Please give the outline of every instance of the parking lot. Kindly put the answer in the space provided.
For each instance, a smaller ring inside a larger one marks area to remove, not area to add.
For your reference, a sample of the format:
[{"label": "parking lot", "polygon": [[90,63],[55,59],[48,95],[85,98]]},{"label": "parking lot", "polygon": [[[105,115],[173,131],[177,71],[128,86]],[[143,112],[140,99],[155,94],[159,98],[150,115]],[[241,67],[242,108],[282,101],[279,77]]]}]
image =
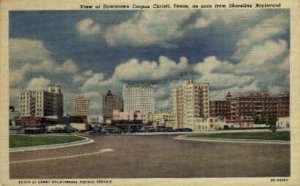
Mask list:
[{"label": "parking lot", "polygon": [[155,135],[143,136],[121,135],[116,136],[112,135],[107,136],[88,136],[96,141],[95,143],[79,146],[48,150],[43,150],[23,152],[14,152],[10,153],[10,176],[12,179],[21,178],[178,178],[201,177],[245,177],[290,176],[290,145],[262,144],[224,143],[213,142],[185,141],[172,139],[177,135]]}]

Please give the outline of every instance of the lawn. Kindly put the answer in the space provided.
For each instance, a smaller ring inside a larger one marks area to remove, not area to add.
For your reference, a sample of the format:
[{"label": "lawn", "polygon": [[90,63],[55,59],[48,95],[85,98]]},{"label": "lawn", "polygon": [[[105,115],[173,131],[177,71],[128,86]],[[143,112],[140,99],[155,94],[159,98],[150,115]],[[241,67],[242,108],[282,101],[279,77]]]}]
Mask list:
[{"label": "lawn", "polygon": [[248,139],[267,140],[279,140],[290,141],[290,132],[288,131],[282,131],[280,132],[246,132],[228,133],[224,133],[206,134],[196,134],[188,135],[188,137],[211,138],[216,138],[235,139]]},{"label": "lawn", "polygon": [[78,136],[70,135],[52,136],[44,136],[38,135],[40,136],[28,135],[10,135],[9,138],[9,146],[10,148],[19,147],[26,147],[31,146],[46,145],[55,144],[72,142],[77,141],[83,140],[84,138]]}]

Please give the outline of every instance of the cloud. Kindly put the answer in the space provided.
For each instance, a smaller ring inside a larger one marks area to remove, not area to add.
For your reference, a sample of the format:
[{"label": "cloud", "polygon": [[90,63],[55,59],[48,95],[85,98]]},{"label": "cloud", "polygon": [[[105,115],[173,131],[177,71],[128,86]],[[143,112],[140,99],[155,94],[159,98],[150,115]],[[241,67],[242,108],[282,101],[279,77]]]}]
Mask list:
[{"label": "cloud", "polygon": [[194,70],[199,73],[204,75],[205,74],[209,74],[213,72],[215,70],[219,70],[232,69],[234,65],[229,62],[225,61],[219,61],[216,56],[207,56],[203,61],[199,63],[194,66]]},{"label": "cloud", "polygon": [[[195,65],[194,70],[200,74],[201,75],[197,80],[197,81],[202,82],[209,82],[214,89],[223,89],[236,86],[242,86],[248,84],[252,82],[254,78],[250,76],[239,76],[235,75],[235,69],[234,65],[229,62],[225,61],[221,61],[216,58],[216,56],[211,56],[207,57],[201,62]],[[219,69],[227,69],[227,73],[220,72]]]},{"label": "cloud", "polygon": [[29,82],[27,86],[27,89],[30,90],[46,90],[48,85],[50,84],[50,80],[45,78],[41,76],[37,78],[32,78]]},{"label": "cloud", "polygon": [[259,10],[229,10],[231,11],[225,10],[216,10],[212,11],[212,10],[207,11],[203,10],[205,11],[201,11],[201,15],[198,17],[197,18],[195,22],[191,27],[194,28],[198,29],[201,28],[206,28],[217,22],[221,22],[225,24],[226,25],[233,23],[240,20],[246,21],[247,20],[251,20],[256,17],[259,13]]},{"label": "cloud", "polygon": [[165,56],[160,56],[158,62],[154,61],[140,61],[137,59],[133,58],[128,61],[117,66],[112,77],[115,79],[122,81],[144,81],[142,80],[156,81],[165,79],[169,78],[173,78],[178,75],[182,72],[186,70],[188,63],[187,58],[183,57],[181,57],[178,63],[172,60]]},{"label": "cloud", "polygon": [[10,83],[13,84],[20,83],[24,79],[27,74],[36,73],[36,72],[40,73],[44,73],[48,72],[61,74],[68,73],[74,73],[79,70],[77,64],[73,60],[69,59],[61,63],[54,61],[51,57],[51,53],[45,46],[41,41],[36,40],[32,40],[24,38],[13,38],[9,40],[10,48]]},{"label": "cloud", "polygon": [[289,86],[289,59],[287,43],[285,40],[279,39],[276,41],[272,40],[268,40],[260,44],[254,45],[250,51],[236,64],[231,61],[221,61],[216,58],[218,57],[212,56],[206,57],[205,59],[194,66],[194,70],[200,75],[197,81],[201,82],[205,81],[211,83],[212,96],[217,98],[226,91],[244,92],[255,91],[263,91],[275,94],[288,90]]},{"label": "cloud", "polygon": [[289,29],[289,15],[285,13],[281,13],[276,15],[269,19],[264,20],[255,26],[245,31],[244,34],[245,38],[244,38],[237,43],[237,46],[241,46],[248,45],[252,43],[265,41],[265,40],[273,37],[273,36],[286,33]]},{"label": "cloud", "polygon": [[96,35],[100,33],[101,32],[101,28],[99,24],[95,23],[93,19],[89,18],[85,18],[81,20],[76,24],[76,28],[79,33],[86,36],[92,35]]},{"label": "cloud", "polygon": [[181,37],[184,33],[181,27],[182,22],[188,18],[195,11],[170,11],[160,10],[158,11],[141,11],[137,12],[133,18],[119,24],[111,27],[106,31],[105,38],[108,45],[113,46],[118,46],[122,45],[127,46],[141,46],[155,44],[166,44],[168,40],[176,38]]},{"label": "cloud", "polygon": [[237,49],[233,56],[231,57],[234,59],[239,60],[244,57],[244,55],[248,53],[248,52],[254,45],[263,43],[274,38],[275,36],[279,36],[285,34],[289,31],[290,24],[289,23],[290,19],[288,13],[279,13],[270,18],[260,21],[259,23],[243,32],[242,35],[243,37],[236,44]]},{"label": "cloud", "polygon": [[269,40],[264,43],[260,45],[256,45],[250,50],[236,67],[238,73],[245,73],[249,74],[250,73],[254,73],[266,71],[266,69],[269,69],[282,62],[277,60],[279,57],[287,53],[288,49],[287,46],[287,42],[284,40],[280,39],[277,41]]},{"label": "cloud", "polygon": [[104,79],[104,74],[100,73],[95,73],[91,76],[93,77],[91,77],[86,80],[81,88],[83,90],[89,90],[99,86]]},{"label": "cloud", "polygon": [[76,64],[72,60],[68,59],[61,65],[51,60],[48,60],[42,61],[37,65],[33,63],[27,63],[23,65],[20,65],[19,69],[11,68],[10,71],[10,83],[15,84],[20,82],[24,79],[27,74],[34,73],[46,73],[48,72],[61,74],[68,73],[74,73],[78,71],[78,68]]},{"label": "cloud", "polygon": [[10,38],[9,41],[9,46],[10,66],[14,68],[16,68],[19,66],[29,62],[32,63],[38,63],[43,60],[51,58],[50,57],[51,53],[45,46],[42,41],[32,39],[20,38]]}]

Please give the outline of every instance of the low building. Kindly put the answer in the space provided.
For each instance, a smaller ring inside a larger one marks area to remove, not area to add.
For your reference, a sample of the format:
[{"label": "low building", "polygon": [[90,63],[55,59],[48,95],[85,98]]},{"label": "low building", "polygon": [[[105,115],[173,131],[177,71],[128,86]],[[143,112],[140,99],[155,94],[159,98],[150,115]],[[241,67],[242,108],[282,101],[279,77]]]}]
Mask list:
[{"label": "low building", "polygon": [[87,117],[88,116],[69,116],[69,123],[87,123],[88,122]]},{"label": "low building", "polygon": [[241,128],[253,128],[254,126],[254,120],[252,116],[237,116],[234,121],[230,120],[231,121],[227,121],[227,122],[235,125],[236,127]]},{"label": "low building", "polygon": [[46,126],[46,132],[51,132],[59,130],[65,130],[67,126],[68,125],[60,124],[55,124],[57,125]]},{"label": "low building", "polygon": [[175,124],[174,117],[172,112],[160,112],[158,113],[149,113],[148,117],[150,122],[151,122],[153,127],[155,128],[160,127],[170,127],[175,128]]},{"label": "low building", "polygon": [[205,131],[220,130],[226,128],[225,126],[228,126],[227,122],[226,124],[226,119],[222,118],[214,117],[211,117],[207,118],[194,118],[193,121],[192,126],[194,127],[190,128],[194,130],[192,131]]},{"label": "low building", "polygon": [[290,127],[290,118],[288,117],[281,117],[280,119],[279,117],[276,123],[277,128],[282,129],[289,129]]},{"label": "low building", "polygon": [[70,127],[79,131],[84,131],[89,130],[89,125],[86,123],[70,123]]},{"label": "low building", "polygon": [[115,110],[114,109],[113,114],[112,124],[121,123],[138,123],[147,124],[149,122],[148,119],[148,114],[137,111],[127,111],[123,112],[119,110]]},{"label": "low building", "polygon": [[21,126],[24,127],[24,132],[27,133],[33,134],[36,133],[44,133],[46,130],[46,126],[54,125],[58,123],[56,122],[59,121],[55,118],[39,117],[30,116],[26,117],[21,117],[20,120]]},{"label": "low building", "polygon": [[102,115],[91,115],[87,117],[87,122],[93,124],[102,124],[104,121],[104,119]]}]

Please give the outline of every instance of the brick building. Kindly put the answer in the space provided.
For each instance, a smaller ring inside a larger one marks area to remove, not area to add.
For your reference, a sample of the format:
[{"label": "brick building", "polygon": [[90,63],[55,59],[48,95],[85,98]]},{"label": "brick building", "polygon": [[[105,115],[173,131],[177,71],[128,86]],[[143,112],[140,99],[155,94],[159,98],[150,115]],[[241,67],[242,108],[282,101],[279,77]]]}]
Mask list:
[{"label": "brick building", "polygon": [[276,118],[283,117],[289,117],[289,96],[271,96],[268,94],[260,92],[256,93],[252,93],[248,95],[244,96],[231,96],[230,92],[226,95],[225,100],[219,101],[210,101],[210,112],[211,116],[216,117],[226,117],[226,121],[229,123],[249,123],[253,122],[253,116],[258,115],[276,117]]},{"label": "brick building", "polygon": [[103,116],[105,121],[107,120],[111,120],[113,117],[113,110],[122,110],[122,100],[119,96],[112,94],[113,93],[109,90],[103,98]]}]

